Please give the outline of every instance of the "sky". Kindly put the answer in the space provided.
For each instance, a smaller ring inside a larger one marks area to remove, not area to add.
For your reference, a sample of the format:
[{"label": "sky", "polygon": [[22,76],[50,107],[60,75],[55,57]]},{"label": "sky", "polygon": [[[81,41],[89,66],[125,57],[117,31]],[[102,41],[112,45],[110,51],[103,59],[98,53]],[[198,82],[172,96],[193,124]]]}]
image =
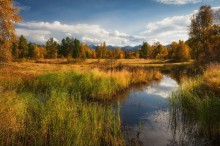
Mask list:
[{"label": "sky", "polygon": [[144,42],[151,44],[158,41],[165,45],[169,44],[174,41],[183,40],[187,40],[188,36],[188,27],[190,24],[190,19],[195,12],[203,5],[209,5],[216,9],[220,7],[220,0],[15,0],[15,5],[20,9],[20,13],[22,16],[22,21],[15,26],[17,35],[23,35],[30,41],[37,43],[44,44],[48,39],[52,37],[59,42],[66,37],[72,37],[78,39],[84,43],[96,45],[100,44],[105,41],[107,45],[120,46],[133,46],[142,44]]}]

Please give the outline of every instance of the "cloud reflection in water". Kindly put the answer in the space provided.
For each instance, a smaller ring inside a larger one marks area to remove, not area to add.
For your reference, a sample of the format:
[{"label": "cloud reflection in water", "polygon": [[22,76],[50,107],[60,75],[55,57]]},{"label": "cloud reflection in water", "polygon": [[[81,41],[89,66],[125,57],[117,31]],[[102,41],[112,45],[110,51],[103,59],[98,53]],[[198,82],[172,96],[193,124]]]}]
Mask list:
[{"label": "cloud reflection in water", "polygon": [[164,76],[162,80],[158,83],[154,83],[145,90],[146,93],[152,95],[157,95],[164,98],[168,98],[170,94],[178,88],[178,85],[176,81],[167,76]]},{"label": "cloud reflection in water", "polygon": [[[140,91],[135,90],[131,90],[129,94],[125,100],[120,102],[120,111],[122,126],[128,126],[128,135],[127,139],[132,138],[137,138],[137,131],[140,131],[139,140],[145,145],[156,145],[160,146],[169,144],[169,142],[172,138],[172,134],[168,127],[169,127],[169,111],[167,110],[168,106],[168,102],[167,98],[168,98],[170,94],[178,88],[178,83],[174,80],[168,76],[164,75],[163,79],[159,82],[154,82],[149,86],[145,87]],[[141,122],[141,128],[139,127]]]}]

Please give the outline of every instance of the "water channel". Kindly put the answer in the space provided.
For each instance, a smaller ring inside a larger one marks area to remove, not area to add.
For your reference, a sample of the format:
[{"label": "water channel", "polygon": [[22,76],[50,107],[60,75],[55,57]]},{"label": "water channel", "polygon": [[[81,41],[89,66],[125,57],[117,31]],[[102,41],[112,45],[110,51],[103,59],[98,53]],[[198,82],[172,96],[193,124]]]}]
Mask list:
[{"label": "water channel", "polygon": [[127,92],[124,98],[120,98],[120,113],[121,121],[125,137],[128,145],[141,145],[158,146],[171,145],[173,138],[173,134],[171,129],[169,125],[169,103],[168,98],[170,94],[178,88],[178,83],[173,79],[167,75],[164,75],[161,81],[155,81],[149,85],[145,86],[138,87],[134,87]]}]

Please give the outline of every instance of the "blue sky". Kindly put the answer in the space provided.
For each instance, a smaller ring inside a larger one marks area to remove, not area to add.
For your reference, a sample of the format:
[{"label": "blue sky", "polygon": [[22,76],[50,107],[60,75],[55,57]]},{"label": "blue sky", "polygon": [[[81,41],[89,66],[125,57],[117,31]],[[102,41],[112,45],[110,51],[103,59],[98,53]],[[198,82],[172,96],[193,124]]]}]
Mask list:
[{"label": "blue sky", "polygon": [[190,23],[190,18],[195,11],[198,10],[201,5],[210,5],[216,9],[220,6],[220,0],[16,0],[16,6],[20,8],[20,12],[23,18],[22,22],[18,25],[16,25],[16,29],[17,35],[24,35],[31,41],[39,43],[43,43],[52,36],[58,41],[67,36],[77,38],[86,43],[91,44],[99,44],[104,41],[110,45],[124,46],[129,45],[138,45],[145,41],[152,43],[156,41],[159,41],[164,44],[168,44],[173,41],[182,40],[186,40],[188,37],[188,27]]}]

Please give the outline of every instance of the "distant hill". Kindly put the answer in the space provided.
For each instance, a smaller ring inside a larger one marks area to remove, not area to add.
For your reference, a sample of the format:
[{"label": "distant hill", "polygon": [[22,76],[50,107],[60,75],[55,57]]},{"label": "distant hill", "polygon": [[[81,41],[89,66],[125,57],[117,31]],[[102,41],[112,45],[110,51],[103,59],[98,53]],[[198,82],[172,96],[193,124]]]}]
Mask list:
[{"label": "distant hill", "polygon": [[173,45],[169,44],[164,47],[168,48],[172,48],[170,47]]},{"label": "distant hill", "polygon": [[122,50],[126,50],[127,49],[128,50],[132,50],[137,51],[140,47],[141,49],[142,45],[138,45],[133,47],[131,46],[126,46],[121,48]]},{"label": "distant hill", "polygon": [[89,48],[94,49],[96,49],[97,46],[95,45],[89,45]]},{"label": "distant hill", "polygon": [[[142,47],[142,45],[132,46],[126,46],[122,47],[109,45],[106,47],[111,50],[115,50],[113,49],[120,48],[122,50],[134,50],[135,51]],[[92,49],[96,49],[97,46],[95,45],[90,45],[88,46]]]}]

